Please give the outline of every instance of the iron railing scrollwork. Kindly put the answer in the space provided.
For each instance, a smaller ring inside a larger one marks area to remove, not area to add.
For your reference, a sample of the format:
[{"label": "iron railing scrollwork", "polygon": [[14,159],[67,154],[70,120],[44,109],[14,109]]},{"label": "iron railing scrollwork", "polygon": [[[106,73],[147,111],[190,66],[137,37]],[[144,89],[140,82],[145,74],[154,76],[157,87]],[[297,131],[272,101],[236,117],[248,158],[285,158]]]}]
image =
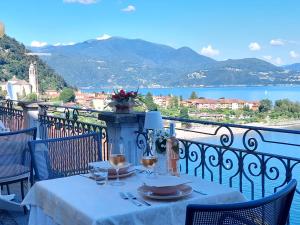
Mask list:
[{"label": "iron railing scrollwork", "polygon": [[[264,197],[275,192],[286,184],[293,178],[300,182],[300,159],[299,155],[300,139],[300,132],[296,130],[281,129],[241,125],[192,120],[177,118],[164,117],[165,122],[170,121],[176,122],[178,126],[176,130],[180,145],[180,172],[202,177],[202,178],[235,188],[243,193],[250,199],[256,199]],[[147,144],[148,134],[145,132],[137,132],[137,137],[136,141],[138,149],[144,153],[142,154],[147,154]],[[300,215],[298,210],[300,203],[300,189],[298,186],[295,196],[291,213],[291,224],[294,224],[297,219],[296,215]],[[188,123],[192,124],[198,129],[180,127],[182,125]]]},{"label": "iron railing scrollwork", "polygon": [[11,129],[9,130],[14,131],[21,130],[24,126],[24,116],[23,111],[22,109],[18,109],[17,106],[16,102],[11,100],[3,100],[1,101],[0,102],[0,119],[3,123],[5,127]]},{"label": "iron railing scrollwork", "polygon": [[40,110],[38,121],[39,119],[39,134],[41,139],[56,138],[78,135],[87,133],[92,132],[98,132],[102,134],[102,155],[104,160],[108,159],[108,145],[107,128],[103,123],[99,124],[88,122],[80,121],[88,118],[93,119],[97,119],[97,114],[93,115],[94,112],[90,110],[86,110],[80,109],[73,107],[66,107],[51,105],[39,104]]}]

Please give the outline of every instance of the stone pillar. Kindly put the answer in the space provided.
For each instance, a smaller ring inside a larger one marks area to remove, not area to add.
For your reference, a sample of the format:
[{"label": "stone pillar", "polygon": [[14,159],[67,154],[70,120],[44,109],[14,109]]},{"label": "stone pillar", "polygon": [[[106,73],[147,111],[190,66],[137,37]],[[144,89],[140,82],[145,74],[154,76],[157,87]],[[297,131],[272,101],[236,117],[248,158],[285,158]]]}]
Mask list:
[{"label": "stone pillar", "polygon": [[[38,129],[38,120],[39,108],[37,103],[23,102],[19,102],[18,105],[22,107],[24,116],[24,126],[25,130],[27,128],[37,127]],[[38,133],[37,136],[38,138]]]},{"label": "stone pillar", "polygon": [[111,142],[118,145],[122,137],[124,143],[125,151],[126,156],[128,161],[134,165],[139,165],[140,159],[143,153],[137,148],[136,139],[137,135],[136,131],[142,131],[145,117],[145,113],[127,113],[121,114],[123,113],[107,112],[102,112],[98,114],[98,119],[106,122],[107,128],[107,138],[108,143]]}]

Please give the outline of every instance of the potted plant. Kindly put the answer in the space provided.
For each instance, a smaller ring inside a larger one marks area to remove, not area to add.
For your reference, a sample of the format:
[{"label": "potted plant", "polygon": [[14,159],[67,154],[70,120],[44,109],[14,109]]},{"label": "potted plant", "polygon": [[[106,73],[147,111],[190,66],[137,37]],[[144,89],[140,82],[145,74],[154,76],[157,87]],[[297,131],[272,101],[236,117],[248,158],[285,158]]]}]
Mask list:
[{"label": "potted plant", "polygon": [[130,91],[126,92],[126,91],[122,89],[120,90],[114,90],[114,92],[111,96],[111,101],[107,105],[113,108],[114,108],[116,113],[130,113],[135,106],[140,106],[141,104],[141,102],[138,94],[138,90],[136,91]]}]

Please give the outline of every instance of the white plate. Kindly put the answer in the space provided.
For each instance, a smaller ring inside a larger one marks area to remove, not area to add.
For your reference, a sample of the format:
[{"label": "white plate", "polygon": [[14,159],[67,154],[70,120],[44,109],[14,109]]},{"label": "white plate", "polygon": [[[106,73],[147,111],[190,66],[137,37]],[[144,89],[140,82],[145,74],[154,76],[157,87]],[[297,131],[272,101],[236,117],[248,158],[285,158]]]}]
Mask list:
[{"label": "white plate", "polygon": [[[119,174],[119,178],[122,178],[130,176],[135,173],[135,170],[131,168],[129,168],[127,173],[125,173]],[[108,179],[116,179],[117,177],[117,175],[110,175],[109,174]]]},{"label": "white plate", "polygon": [[[122,178],[130,176],[134,174],[135,172],[135,170],[133,169],[129,169],[129,171],[127,173],[119,174],[119,178]],[[82,174],[80,175],[91,179],[95,179],[92,173],[88,173],[86,174]],[[108,179],[115,179],[118,177],[115,175],[108,175]]]},{"label": "white plate", "polygon": [[192,187],[188,185],[181,185],[176,194],[168,195],[158,195],[150,191],[149,190],[147,186],[142,186],[138,188],[138,192],[141,196],[146,197],[151,199],[162,200],[175,200],[189,196],[193,191]]},{"label": "white plate", "polygon": [[169,187],[173,187],[189,183],[191,183],[191,181],[185,178],[181,177],[174,176],[168,175],[158,175],[157,177],[153,178],[148,178],[146,177],[142,179],[143,183],[147,186],[159,188]]}]

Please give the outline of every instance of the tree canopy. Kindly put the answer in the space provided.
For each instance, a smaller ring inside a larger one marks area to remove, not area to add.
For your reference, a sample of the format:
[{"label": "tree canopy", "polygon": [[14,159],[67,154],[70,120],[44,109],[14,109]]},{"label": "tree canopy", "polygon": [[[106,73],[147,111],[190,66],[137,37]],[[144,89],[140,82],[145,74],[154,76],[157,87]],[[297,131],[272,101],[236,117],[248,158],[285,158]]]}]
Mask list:
[{"label": "tree canopy", "polygon": [[190,96],[190,99],[197,99],[198,97],[197,93],[194,91],[193,91]]},{"label": "tree canopy", "polygon": [[154,103],[153,96],[149,91],[144,98],[144,102],[147,108],[147,109],[151,111],[152,110],[157,110],[158,107],[157,104]]},{"label": "tree canopy", "polygon": [[271,110],[273,105],[272,106],[272,101],[268,99],[264,99],[260,101],[259,110],[259,112],[267,112]]},{"label": "tree canopy", "polygon": [[74,102],[75,100],[75,93],[73,89],[69,88],[64,88],[60,94],[59,99],[65,103],[66,102]]},{"label": "tree canopy", "polygon": [[25,46],[14,39],[4,35],[0,40],[0,80],[10,80],[15,75],[18,79],[29,80],[28,74],[28,70],[31,62],[37,62],[38,76],[39,88],[42,92],[48,89],[54,89],[59,90],[67,86],[67,85],[63,78],[56,73],[40,59],[36,56],[30,55],[26,55],[29,51],[25,47]]}]

